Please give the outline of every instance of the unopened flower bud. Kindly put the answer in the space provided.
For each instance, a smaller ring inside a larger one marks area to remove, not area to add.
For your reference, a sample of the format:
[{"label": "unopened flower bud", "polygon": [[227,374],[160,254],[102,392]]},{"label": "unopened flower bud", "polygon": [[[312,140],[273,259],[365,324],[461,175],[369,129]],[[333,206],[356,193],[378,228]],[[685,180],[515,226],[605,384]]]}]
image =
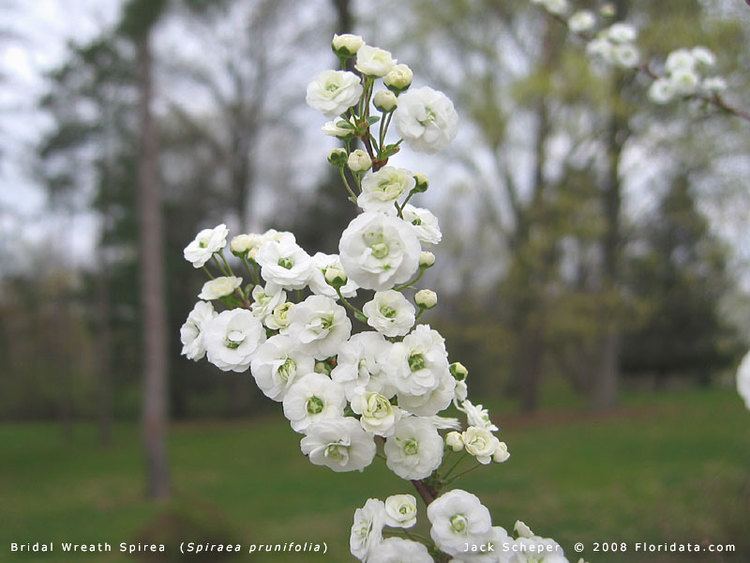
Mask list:
[{"label": "unopened flower bud", "polygon": [[393,110],[397,107],[397,99],[395,94],[389,90],[380,90],[374,94],[373,100],[375,107],[380,110],[385,112],[389,112]]},{"label": "unopened flower bud", "polygon": [[317,361],[314,366],[314,372],[322,374],[327,375],[330,373],[330,369],[329,365],[325,362],[321,361]]},{"label": "unopened flower bud", "polygon": [[495,451],[492,456],[494,461],[498,463],[502,463],[506,461],[510,458],[510,454],[508,450],[507,444],[504,442],[499,442],[498,446],[496,447]]},{"label": "unopened flower bud", "polygon": [[361,149],[357,149],[349,154],[347,162],[349,168],[354,172],[363,172],[367,170],[371,167],[372,163],[371,159],[365,151]]},{"label": "unopened flower bud", "polygon": [[414,190],[416,192],[425,192],[429,185],[429,180],[427,176],[421,173],[415,173],[414,176],[416,183]]},{"label": "unopened flower bud", "polygon": [[340,287],[346,284],[348,280],[347,274],[344,271],[344,270],[336,266],[330,266],[325,269],[324,276],[328,284],[334,287]]},{"label": "unopened flower bud", "polygon": [[413,78],[413,72],[406,64],[397,64],[384,76],[383,80],[385,85],[391,90],[397,93],[399,93],[405,90],[411,85]]},{"label": "unopened flower bud", "polygon": [[446,445],[450,448],[455,452],[461,451],[464,447],[463,439],[461,433],[456,431],[452,431],[446,435],[445,440]]},{"label": "unopened flower bud", "polygon": [[464,365],[459,362],[455,362],[449,365],[449,370],[452,376],[458,381],[463,381],[467,378],[468,374],[468,370]]},{"label": "unopened flower bud", "polygon": [[432,266],[435,262],[435,256],[432,252],[426,251],[421,251],[419,258],[419,266],[423,268],[428,268]]},{"label": "unopened flower bud", "polygon": [[329,152],[328,159],[329,163],[335,166],[342,166],[346,164],[348,155],[346,150],[342,148],[334,148]]},{"label": "unopened flower bud", "polygon": [[424,289],[419,291],[415,295],[415,301],[418,306],[425,309],[430,309],[436,306],[437,302],[437,294],[433,291],[428,289]]},{"label": "unopened flower bud", "polygon": [[335,34],[332,41],[332,49],[338,56],[345,57],[350,57],[356,54],[357,52],[364,43],[363,37],[352,34],[340,34],[342,35]]}]

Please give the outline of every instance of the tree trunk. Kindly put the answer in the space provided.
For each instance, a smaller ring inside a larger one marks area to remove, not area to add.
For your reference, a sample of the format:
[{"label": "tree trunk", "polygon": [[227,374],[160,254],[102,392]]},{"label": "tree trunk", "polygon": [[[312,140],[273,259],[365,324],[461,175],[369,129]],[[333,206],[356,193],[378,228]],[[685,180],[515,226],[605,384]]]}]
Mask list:
[{"label": "tree trunk", "polygon": [[[592,408],[599,410],[612,408],[617,402],[619,375],[619,366],[621,343],[621,330],[617,312],[613,310],[613,305],[616,301],[620,271],[621,237],[621,213],[622,189],[619,174],[619,168],[622,152],[629,133],[627,117],[621,108],[615,107],[612,111],[607,129],[608,173],[602,195],[603,212],[606,224],[602,242],[603,267],[602,278],[602,309],[600,314],[601,354],[597,363],[598,369],[592,392]],[[619,96],[624,86],[623,74],[618,72],[613,84],[613,98]],[[617,12],[616,17],[618,22],[626,17],[626,3],[622,0],[617,0],[615,4]]]},{"label": "tree trunk", "polygon": [[[545,343],[544,339],[545,299],[544,291],[546,283],[548,264],[528,247],[533,225],[543,222],[544,214],[545,180],[544,175],[545,149],[551,126],[547,101],[544,96],[540,96],[535,109],[537,120],[537,130],[535,142],[535,165],[532,189],[533,196],[528,208],[518,217],[515,236],[516,260],[520,270],[517,291],[522,292],[516,315],[514,326],[518,327],[518,338],[515,351],[515,367],[520,389],[521,410],[525,412],[534,412],[538,407],[541,383]],[[542,67],[548,72],[552,72],[556,50],[552,31],[547,27],[544,32],[543,40]]]},{"label": "tree trunk", "polygon": [[144,346],[143,370],[144,370],[142,428],[146,459],[147,493],[150,498],[163,499],[169,496],[169,473],[166,448],[168,356],[166,311],[164,288],[163,230],[158,171],[158,138],[151,108],[153,95],[152,84],[152,57],[150,41],[151,35],[147,30],[136,41],[139,88],[140,140],[138,164],[138,201],[140,252],[140,273]]},{"label": "tree trunk", "polygon": [[97,319],[96,350],[98,393],[98,400],[99,436],[101,446],[106,447],[110,445],[111,441],[112,420],[113,416],[112,410],[113,384],[111,355],[112,343],[112,333],[110,319],[110,302],[109,279],[102,253],[101,251],[99,263],[103,265],[102,269],[99,273],[97,281]]}]

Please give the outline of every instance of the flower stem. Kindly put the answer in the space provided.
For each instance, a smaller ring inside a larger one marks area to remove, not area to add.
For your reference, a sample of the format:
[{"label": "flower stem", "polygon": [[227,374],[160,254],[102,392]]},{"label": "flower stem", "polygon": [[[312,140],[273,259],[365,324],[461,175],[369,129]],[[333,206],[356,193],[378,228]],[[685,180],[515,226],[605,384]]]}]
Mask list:
[{"label": "flower stem", "polygon": [[455,475],[453,478],[446,482],[446,485],[449,485],[461,477],[462,477],[480,467],[482,467],[482,464],[477,464]]}]

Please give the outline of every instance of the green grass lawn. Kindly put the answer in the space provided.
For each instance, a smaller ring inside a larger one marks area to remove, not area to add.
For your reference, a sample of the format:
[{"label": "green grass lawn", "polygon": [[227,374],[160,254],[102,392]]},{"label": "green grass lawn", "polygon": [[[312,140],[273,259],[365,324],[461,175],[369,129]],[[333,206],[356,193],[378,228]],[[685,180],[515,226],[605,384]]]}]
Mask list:
[{"label": "green grass lawn", "polygon": [[[119,554],[74,558],[59,552],[45,557],[9,554],[9,542],[60,541],[111,542],[116,548],[120,541],[167,541],[174,551],[175,542],[205,538],[252,543],[326,541],[330,550],[327,557],[268,555],[251,559],[258,561],[348,561],[348,536],[353,510],[371,496],[381,497],[409,490],[406,483],[389,474],[379,459],[362,474],[338,474],[309,464],[299,451],[298,438],[280,419],[247,422],[191,423],[172,427],[170,452],[176,500],[167,505],[154,505],[143,500],[143,472],[137,427],[118,426],[113,447],[104,451],[96,446],[95,427],[77,426],[70,444],[61,439],[60,429],[50,424],[0,424],[0,559],[12,561],[125,561]],[[481,469],[465,477],[461,486],[478,493],[491,509],[496,523],[510,529],[517,518],[527,521],[537,533],[556,538],[574,561],[573,543],[598,541],[709,542],[737,544],[737,554],[721,558],[634,554],[583,553],[589,561],[750,561],[750,415],[732,391],[710,390],[628,398],[620,411],[600,417],[579,412],[546,412],[534,418],[496,415],[513,456],[507,464]]]}]

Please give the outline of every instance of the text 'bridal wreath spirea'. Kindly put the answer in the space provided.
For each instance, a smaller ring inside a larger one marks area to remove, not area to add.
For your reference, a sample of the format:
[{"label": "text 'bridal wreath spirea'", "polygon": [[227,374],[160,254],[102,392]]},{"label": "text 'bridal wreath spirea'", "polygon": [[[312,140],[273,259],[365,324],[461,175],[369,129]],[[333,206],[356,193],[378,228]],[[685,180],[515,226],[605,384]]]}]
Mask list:
[{"label": "text 'bridal wreath spirea'", "polygon": [[[350,536],[351,553],[359,560],[372,562],[481,561],[565,561],[561,547],[553,541],[535,535],[519,521],[513,535],[492,524],[490,512],[474,494],[450,486],[463,474],[482,466],[509,460],[508,447],[498,439],[487,410],[467,400],[467,370],[460,362],[450,362],[444,338],[421,318],[438,303],[436,292],[415,286],[436,259],[428,249],[442,239],[437,217],[410,202],[430,185],[425,175],[388,164],[403,142],[417,152],[434,153],[446,147],[457,133],[458,116],[451,101],[442,93],[428,87],[410,89],[413,73],[385,50],[366,45],[360,36],[334,36],[333,47],[343,70],[324,70],[307,86],[306,102],[331,120],[323,126],[323,133],[340,139],[343,147],[331,150],[327,159],[341,174],[343,196],[348,197],[357,212],[341,236],[338,255],[309,254],[289,232],[242,233],[229,240],[230,255],[226,254],[228,231],[224,225],[201,231],[185,250],[184,257],[210,278],[198,294],[199,300],[181,330],[184,356],[196,361],[204,357],[224,372],[249,372],[267,398],[280,403],[293,431],[301,434],[300,447],[311,463],[338,472],[363,471],[379,456],[393,473],[412,484],[422,501],[402,490],[382,500],[370,498],[355,511]],[[453,405],[466,419],[465,427],[458,419],[440,415]],[[429,525],[429,534],[413,532],[420,522]],[[399,140],[388,141],[392,122]],[[351,300],[356,297],[364,304],[360,310]]]}]

